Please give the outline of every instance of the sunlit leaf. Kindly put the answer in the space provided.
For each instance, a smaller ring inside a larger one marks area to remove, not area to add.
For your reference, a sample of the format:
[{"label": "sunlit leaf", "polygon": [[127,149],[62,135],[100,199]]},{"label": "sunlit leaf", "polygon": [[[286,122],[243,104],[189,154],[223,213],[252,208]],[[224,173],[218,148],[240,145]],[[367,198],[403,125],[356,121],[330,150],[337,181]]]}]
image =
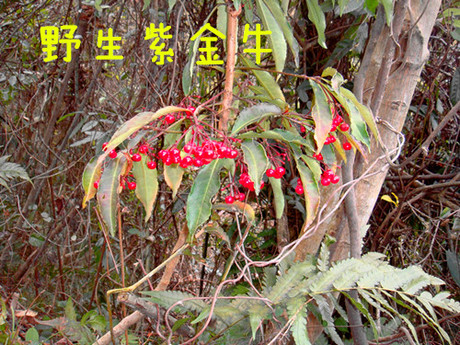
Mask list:
[{"label": "sunlit leaf", "polygon": [[118,155],[118,157],[111,160],[105,168],[100,179],[99,187],[97,191],[97,198],[102,217],[111,235],[114,236],[116,230],[117,218],[117,213],[118,195],[120,187],[120,177],[127,165],[127,158],[123,155]]},{"label": "sunlit leaf", "polygon": [[137,184],[135,191],[136,196],[140,200],[144,207],[145,212],[146,212],[144,220],[147,222],[151,215],[158,191],[158,184],[157,169],[149,169],[147,166],[145,156],[140,162],[133,162],[132,172]]},{"label": "sunlit leaf", "polygon": [[94,182],[100,179],[101,173],[101,166],[97,164],[97,160],[95,156],[89,162],[86,166],[82,176],[82,183],[85,193],[83,200],[82,207],[85,208],[88,200],[92,199],[95,195],[97,190],[94,186]]},{"label": "sunlit leaf", "polygon": [[248,140],[243,142],[241,146],[244,154],[245,162],[248,166],[248,173],[250,177],[254,184],[255,193],[258,195],[260,191],[260,186],[262,179],[263,175],[267,169],[268,163],[268,159],[264,147],[260,143]]},{"label": "sunlit leaf", "polygon": [[[204,227],[204,231],[207,233],[214,235],[230,245],[230,240],[226,232],[220,227],[218,223],[212,222],[211,222],[206,226]],[[197,318],[191,323],[194,324],[199,322],[201,321]],[[221,205],[221,204],[212,205],[214,209],[217,205]],[[209,314],[209,309],[207,314],[208,316]]]},{"label": "sunlit leaf", "polygon": [[193,239],[197,228],[205,222],[209,217],[211,213],[211,199],[218,193],[220,186],[220,179],[219,175],[222,168],[229,164],[227,159],[218,159],[213,161],[200,170],[195,179],[190,192],[188,196],[187,203],[186,217],[189,230],[188,240]]},{"label": "sunlit leaf", "polygon": [[270,11],[265,4],[263,0],[256,0],[257,8],[259,16],[262,20],[265,31],[266,30],[272,31],[270,35],[268,35],[268,40],[270,44],[272,50],[272,54],[275,61],[276,71],[283,71],[285,63],[287,53],[287,49],[286,40],[282,31],[278,23],[275,19]]},{"label": "sunlit leaf", "polygon": [[233,136],[243,129],[252,124],[261,120],[266,117],[271,116],[281,115],[281,111],[280,108],[274,105],[264,103],[266,104],[259,104],[243,110],[239,115],[234,124],[232,128],[231,136]]},{"label": "sunlit leaf", "polygon": [[176,165],[165,166],[164,171],[165,182],[166,182],[168,186],[172,189],[173,193],[172,198],[174,199],[181,184],[183,175],[184,173],[184,169],[180,167],[181,166],[174,164]]},{"label": "sunlit leaf", "polygon": [[393,0],[379,0],[382,5],[383,5],[385,12],[386,17],[387,25],[390,26],[393,18]]},{"label": "sunlit leaf", "polygon": [[276,128],[276,129],[264,131],[265,132],[257,133],[252,131],[244,133],[238,136],[238,138],[244,139],[263,138],[268,139],[279,140],[288,143],[292,143],[304,146],[311,150],[311,152],[314,152],[314,149],[310,143],[304,138],[297,133],[290,132],[282,129]]},{"label": "sunlit leaf", "polygon": [[253,208],[247,203],[239,201],[234,201],[232,204],[220,203],[213,205],[213,208],[219,210],[223,210],[231,212],[239,212],[243,214],[249,222],[253,222],[255,218],[255,212]]},{"label": "sunlit leaf", "polygon": [[283,214],[285,206],[285,198],[282,189],[281,183],[281,179],[270,177],[268,179],[272,187],[273,193],[273,198],[276,216],[277,220],[281,218]]},{"label": "sunlit leaf", "polygon": [[316,141],[317,147],[317,154],[320,153],[325,141],[329,134],[332,124],[332,115],[331,108],[328,102],[326,95],[322,89],[316,81],[310,79],[310,83],[312,87],[315,96],[314,103],[312,107],[312,116],[315,122],[315,132],[314,137]]}]

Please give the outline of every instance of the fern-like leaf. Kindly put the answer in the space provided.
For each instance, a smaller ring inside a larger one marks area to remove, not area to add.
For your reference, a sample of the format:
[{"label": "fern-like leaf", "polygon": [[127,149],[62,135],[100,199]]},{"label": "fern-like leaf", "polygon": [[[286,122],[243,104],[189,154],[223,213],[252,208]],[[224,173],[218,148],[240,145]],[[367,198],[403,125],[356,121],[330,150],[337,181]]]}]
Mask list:
[{"label": "fern-like leaf", "polygon": [[276,283],[273,288],[267,296],[270,300],[276,304],[280,302],[292,289],[296,288],[300,281],[303,280],[305,272],[313,267],[311,263],[307,261],[308,262],[300,262],[295,264],[289,269],[287,273],[279,276]]},{"label": "fern-like leaf", "polygon": [[8,162],[7,161],[10,156],[11,155],[8,155],[0,157],[0,184],[9,190],[10,190],[8,182],[15,178],[20,178],[24,180],[31,181],[25,169],[16,163]]},{"label": "fern-like leaf", "polygon": [[344,345],[340,337],[337,332],[332,316],[332,310],[327,300],[323,296],[319,295],[314,295],[313,297],[317,305],[319,311],[321,315],[322,320],[326,322],[327,326],[325,327],[325,331],[337,345]]},{"label": "fern-like leaf", "polygon": [[290,299],[286,302],[289,319],[293,321],[290,329],[296,345],[312,345],[308,337],[307,327],[306,329],[307,322],[306,301],[305,297],[298,296]]},{"label": "fern-like leaf", "polygon": [[177,308],[181,310],[190,311],[201,312],[208,306],[203,300],[197,299],[194,295],[187,293],[179,291],[144,291],[143,294],[149,296],[147,299],[151,302],[159,305],[165,308],[169,308],[177,302]]}]

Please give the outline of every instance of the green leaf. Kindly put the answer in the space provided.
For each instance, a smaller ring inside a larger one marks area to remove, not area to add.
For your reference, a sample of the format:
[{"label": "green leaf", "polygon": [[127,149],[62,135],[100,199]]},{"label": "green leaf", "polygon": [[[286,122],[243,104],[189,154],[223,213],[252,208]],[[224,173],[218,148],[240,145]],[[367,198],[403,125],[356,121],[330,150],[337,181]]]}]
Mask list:
[{"label": "green leaf", "polygon": [[235,136],[238,132],[250,125],[261,120],[266,117],[271,116],[278,116],[282,114],[280,108],[274,105],[264,103],[266,104],[260,104],[247,108],[242,111],[237,118],[232,128],[231,136]]},{"label": "green leaf", "polygon": [[76,321],[76,313],[73,304],[72,299],[69,297],[66,303],[65,310],[65,315],[67,319],[74,321]]},{"label": "green leaf", "polygon": [[452,277],[458,286],[460,287],[460,259],[459,255],[454,252],[455,251],[447,250],[446,253],[446,257],[448,268],[450,272]]},{"label": "green leaf", "polygon": [[20,178],[24,180],[31,181],[25,169],[16,163],[8,162],[5,161],[11,156],[7,155],[0,157],[0,184],[10,190],[8,182],[12,179],[16,178]]},{"label": "green leaf", "polygon": [[[224,0],[217,0],[217,14],[216,29],[222,33],[227,36],[227,15],[228,17],[227,10],[227,5],[226,5]],[[225,46],[224,44],[225,48],[226,50],[226,44]]]},{"label": "green leaf", "polygon": [[289,317],[293,320],[292,325],[290,329],[296,345],[312,345],[308,337],[307,327],[307,315],[305,305],[306,304],[305,297],[301,296],[296,297],[292,298],[287,301],[287,308]]},{"label": "green leaf", "polygon": [[382,5],[383,5],[385,12],[387,21],[387,25],[390,26],[393,18],[393,0],[379,0]]},{"label": "green leaf", "polygon": [[314,93],[315,98],[314,103],[312,107],[312,116],[315,122],[315,132],[314,137],[316,141],[317,145],[317,154],[320,153],[325,141],[328,136],[331,129],[332,123],[332,114],[330,105],[329,105],[327,97],[325,93],[318,83],[314,80],[310,79],[309,81]]},{"label": "green leaf", "polygon": [[146,156],[142,155],[142,160],[138,162],[133,162],[132,172],[137,184],[135,191],[136,196],[140,200],[144,207],[145,212],[146,212],[145,216],[144,221],[147,222],[151,215],[153,210],[153,206],[155,202],[157,196],[158,190],[158,184],[157,169],[149,169],[147,166],[147,161]]},{"label": "green leaf", "polygon": [[321,177],[322,171],[320,163],[315,159],[312,158],[305,155],[302,155],[301,158],[307,165],[310,170],[312,171],[314,179],[317,181],[319,181]]},{"label": "green leaf", "polygon": [[285,98],[283,93],[280,87],[276,82],[272,75],[265,71],[257,70],[258,66],[249,60],[242,56],[240,56],[241,61],[246,67],[253,68],[252,72],[260,84],[266,91],[269,96],[273,99],[277,99],[281,100],[285,103]]},{"label": "green leaf", "polygon": [[179,119],[175,122],[175,123],[170,126],[169,127],[164,137],[163,147],[166,148],[164,149],[169,148],[174,145],[177,141],[182,135],[181,127],[182,123],[185,120],[183,118]]},{"label": "green leaf", "polygon": [[377,327],[374,320],[372,316],[367,309],[360,301],[356,300],[350,296],[347,292],[343,291],[341,291],[342,294],[346,296],[349,300],[369,321],[370,322],[373,333],[374,339],[378,339],[379,336]]},{"label": "green leaf", "polygon": [[245,162],[248,167],[248,173],[251,179],[254,183],[254,187],[256,195],[258,195],[260,191],[260,185],[264,174],[267,168],[268,164],[268,159],[264,147],[260,143],[252,141],[243,141],[241,145],[244,154]]},{"label": "green leaf", "polygon": [[173,193],[172,198],[174,199],[181,184],[183,175],[184,173],[184,169],[180,167],[181,166],[174,164],[176,165],[165,166],[164,171],[165,182],[166,182],[168,186],[172,189]]},{"label": "green leaf", "polygon": [[276,19],[275,19],[270,11],[262,0],[256,0],[258,14],[262,21],[265,29],[271,31],[271,35],[268,35],[268,40],[270,44],[275,62],[275,66],[277,71],[283,71],[285,63],[287,52],[287,48],[286,41],[284,37],[283,33]]},{"label": "green leaf", "polygon": [[[204,231],[207,233],[214,235],[219,238],[225,242],[229,245],[231,245],[230,240],[226,232],[220,227],[218,223],[210,222],[206,227],[205,225]],[[220,205],[227,205],[225,204],[217,204]],[[213,205],[213,207],[217,206],[218,205]],[[197,322],[199,321],[194,320]]]},{"label": "green leaf", "polygon": [[292,143],[304,146],[308,148],[312,152],[314,152],[314,148],[312,146],[309,141],[308,141],[297,133],[294,133],[283,129],[275,128],[275,129],[266,131],[259,133],[252,131],[240,134],[237,138],[246,139],[263,138],[268,139],[279,140],[288,143]]},{"label": "green leaf", "polygon": [[100,165],[98,165],[96,157],[93,157],[90,161],[86,166],[82,178],[82,183],[85,193],[83,200],[82,207],[85,208],[88,200],[92,199],[95,195],[97,190],[94,186],[94,182],[100,179],[102,169]]},{"label": "green leaf", "polygon": [[321,318],[327,323],[327,327],[324,327],[325,331],[337,345],[344,345],[344,344],[340,337],[337,333],[336,328],[334,322],[332,318],[332,311],[330,306],[327,300],[321,295],[314,295],[313,297],[316,302],[318,306],[318,309],[321,315]]},{"label": "green leaf", "polygon": [[249,311],[249,319],[252,332],[252,339],[254,340],[258,329],[260,325],[261,321],[268,317],[269,313],[269,310],[267,306],[259,304],[254,304],[256,305],[251,305],[251,306],[248,311]]},{"label": "green leaf", "polygon": [[308,17],[311,22],[315,25],[318,35],[318,42],[323,48],[327,49],[325,39],[325,35],[326,21],[325,16],[317,0],[306,0],[308,11]]},{"label": "green leaf", "polygon": [[187,202],[186,217],[189,230],[188,241],[192,239],[198,227],[204,223],[209,217],[211,213],[211,199],[218,193],[220,186],[220,180],[219,173],[224,166],[229,164],[228,159],[218,159],[213,161],[200,170],[195,179],[188,197]]},{"label": "green leaf", "polygon": [[379,1],[377,0],[365,0],[365,8],[366,6],[368,10],[375,15],[377,7],[378,7]]},{"label": "green leaf", "polygon": [[114,236],[117,222],[116,216],[117,212],[118,196],[120,189],[120,176],[124,171],[127,165],[127,158],[123,155],[118,155],[118,157],[110,161],[104,170],[101,177],[97,194],[97,198],[102,217],[111,235]]},{"label": "green leaf", "polygon": [[303,162],[297,159],[296,161],[297,165],[298,172],[302,182],[304,190],[305,204],[307,216],[305,222],[302,227],[302,234],[313,221],[316,216],[319,207],[320,197],[319,191],[317,183],[314,178],[312,173]]},{"label": "green leaf", "polygon": [[142,10],[143,11],[145,11],[150,5],[151,0],[144,0],[144,4]]},{"label": "green leaf", "polygon": [[284,212],[285,204],[285,198],[282,189],[281,183],[281,179],[277,179],[272,177],[268,178],[268,179],[272,187],[273,193],[273,198],[276,216],[277,220],[281,218]]},{"label": "green leaf", "polygon": [[292,28],[289,23],[286,15],[283,11],[278,0],[263,0],[268,8],[272,14],[276,22],[282,30],[285,39],[289,46],[294,58],[296,68],[300,67],[299,66],[299,46],[297,41],[294,36]]},{"label": "green leaf", "polygon": [[[147,296],[146,300],[159,305],[164,308],[169,308],[176,303],[177,308],[183,310],[200,312],[209,306],[202,300],[196,299],[196,296],[192,295],[192,294],[179,291],[142,291],[141,293]],[[177,302],[181,302],[177,304]]]},{"label": "green leaf", "polygon": [[34,327],[32,327],[28,329],[25,335],[25,340],[32,343],[33,344],[39,344],[39,334],[36,328]]}]

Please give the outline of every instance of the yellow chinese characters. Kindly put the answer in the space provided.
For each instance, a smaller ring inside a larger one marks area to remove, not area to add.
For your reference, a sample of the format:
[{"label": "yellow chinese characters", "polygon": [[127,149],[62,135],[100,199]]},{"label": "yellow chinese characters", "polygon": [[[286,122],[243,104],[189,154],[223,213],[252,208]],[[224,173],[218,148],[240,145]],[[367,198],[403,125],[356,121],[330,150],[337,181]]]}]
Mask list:
[{"label": "yellow chinese characters", "polygon": [[171,29],[171,26],[164,27],[164,23],[160,23],[158,28],[155,27],[155,24],[150,23],[150,27],[146,28],[146,34],[144,39],[147,40],[154,39],[150,45],[150,49],[153,50],[154,54],[152,61],[159,65],[164,65],[165,61],[165,57],[170,62],[172,62],[172,58],[174,54],[173,50],[170,48],[167,50],[163,50],[166,45],[164,42],[158,45],[160,39],[164,39],[163,40],[172,38],[172,35],[165,33]]},{"label": "yellow chinese characters", "polygon": [[256,36],[256,44],[255,48],[248,48],[243,50],[244,52],[256,54],[256,64],[260,64],[261,60],[261,54],[263,53],[267,53],[272,52],[272,49],[268,49],[268,48],[265,49],[261,48],[261,35],[271,35],[272,32],[268,30],[264,31],[261,30],[260,24],[256,24],[256,29],[255,31],[249,30],[249,24],[246,24],[245,27],[244,33],[243,44],[247,42],[249,36]]},{"label": "yellow chinese characters", "polygon": [[219,60],[219,56],[213,53],[219,48],[212,46],[212,42],[218,41],[218,38],[223,39],[227,37],[222,33],[214,28],[208,23],[202,27],[196,34],[191,37],[191,41],[193,41],[203,34],[204,31],[208,30],[212,33],[218,37],[200,37],[200,41],[205,41],[205,48],[199,48],[199,51],[205,53],[205,54],[200,55],[199,59],[201,59],[195,63],[198,65],[221,65],[225,62],[223,60]]},{"label": "yellow chinese characters", "polygon": [[[97,47],[107,51],[109,53],[106,55],[97,55],[96,58],[98,60],[122,60],[124,56],[118,55],[114,55],[114,51],[119,49],[122,47],[114,45],[115,40],[116,41],[122,41],[121,37],[114,37],[113,34],[113,29],[109,27],[108,32],[108,36],[103,36],[103,34],[102,29],[98,31],[97,43]],[[103,46],[103,42],[107,41],[107,45]]]},{"label": "yellow chinese characters", "polygon": [[57,55],[53,54],[57,49],[56,45],[59,43],[66,45],[66,54],[63,60],[67,62],[71,62],[72,52],[72,45],[74,43],[75,49],[79,49],[81,43],[80,39],[73,38],[76,30],[77,30],[77,25],[64,25],[60,27],[61,30],[68,30],[68,32],[64,34],[64,38],[59,39],[59,28],[55,26],[44,26],[40,28],[40,38],[43,46],[42,51],[47,54],[44,59],[44,62],[52,61],[57,59]]}]

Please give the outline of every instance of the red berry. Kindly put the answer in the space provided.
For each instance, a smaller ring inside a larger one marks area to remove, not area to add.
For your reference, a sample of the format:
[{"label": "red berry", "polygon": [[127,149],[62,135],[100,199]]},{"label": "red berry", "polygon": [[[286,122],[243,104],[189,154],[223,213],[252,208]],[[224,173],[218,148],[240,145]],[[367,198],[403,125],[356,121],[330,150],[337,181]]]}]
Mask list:
[{"label": "red berry", "polygon": [[344,132],[349,130],[350,128],[350,126],[346,123],[342,123],[342,125],[341,123],[339,127],[340,129],[340,130]]},{"label": "red berry", "polygon": [[108,144],[108,142],[104,142],[102,145],[102,150],[105,151],[106,151],[106,148]]},{"label": "red berry", "polygon": [[148,146],[146,145],[142,145],[138,148],[138,152],[144,154],[148,152]]},{"label": "red berry", "polygon": [[261,180],[260,189],[263,189],[265,184],[263,180],[262,182]]},{"label": "red berry", "polygon": [[132,190],[136,189],[136,182],[129,182],[127,183],[128,189]]},{"label": "red berry", "polygon": [[165,116],[165,121],[167,124],[171,124],[175,122],[175,116],[171,114],[169,114]]},{"label": "red berry", "polygon": [[274,169],[267,169],[266,173],[267,177],[274,177],[275,175],[276,174]]},{"label": "red berry", "polygon": [[163,163],[168,166],[172,164],[173,164],[173,158],[169,156],[167,156],[164,160],[163,158]]},{"label": "red berry", "polygon": [[140,154],[135,154],[132,156],[132,160],[135,162],[137,162],[141,161],[142,158]]},{"label": "red berry", "polygon": [[306,130],[305,126],[301,125],[300,127],[300,131],[301,133],[305,133],[306,131]]},{"label": "red berry", "polygon": [[238,196],[238,200],[240,201],[244,201],[246,196],[245,195],[244,193],[239,193]]},{"label": "red berry", "polygon": [[295,191],[297,194],[302,195],[304,193],[304,189],[302,185],[300,184],[296,186]]},{"label": "red berry", "polygon": [[179,154],[178,156],[173,156],[171,157],[173,164],[179,164],[181,162],[181,158]]},{"label": "red berry", "polygon": [[246,184],[246,188],[247,188],[251,191],[255,191],[254,186],[254,182],[251,181]]},{"label": "red berry", "polygon": [[214,153],[215,152],[211,149],[205,149],[203,153],[203,157],[207,159],[213,159]]},{"label": "red berry", "polygon": [[187,112],[192,113],[194,113],[196,109],[195,107],[191,106],[189,107],[187,107]]},{"label": "red berry", "polygon": [[155,161],[149,161],[147,164],[147,166],[148,168],[153,170],[154,169],[155,169],[157,165]]},{"label": "red berry", "polygon": [[117,153],[115,149],[111,150],[109,153],[109,157],[113,159],[117,157]]},{"label": "red berry", "polygon": [[226,146],[220,146],[218,149],[218,153],[220,158],[224,158],[226,157],[229,150]]},{"label": "red berry", "polygon": [[322,177],[320,182],[322,186],[328,186],[331,182],[330,178],[328,177]]},{"label": "red berry", "polygon": [[165,160],[168,156],[169,158],[169,152],[165,150],[160,150],[158,154],[158,156],[161,160]]},{"label": "red berry", "polygon": [[186,168],[191,165],[193,164],[193,160],[190,156],[186,156],[181,159],[180,165],[182,168]]},{"label": "red berry", "polygon": [[202,160],[198,158],[197,158],[193,160],[193,165],[197,167],[200,167],[204,165],[204,164],[203,160]]},{"label": "red berry", "polygon": [[320,152],[319,154],[313,154],[313,156],[316,160],[321,161],[323,160],[323,156]]},{"label": "red berry", "polygon": [[339,125],[343,122],[343,118],[341,116],[337,115],[338,116],[334,117],[333,122],[334,123],[337,125]]},{"label": "red berry", "polygon": [[330,132],[332,132],[336,131],[337,127],[337,126],[333,124],[330,130]]},{"label": "red berry", "polygon": [[330,180],[332,184],[336,184],[340,181],[340,177],[336,175],[334,175]]},{"label": "red berry", "polygon": [[95,181],[93,185],[95,189],[98,189],[99,187],[99,181],[96,181],[96,183]]},{"label": "red berry", "polygon": [[281,178],[285,173],[286,171],[284,167],[279,166],[279,167],[276,168],[275,173],[276,171],[276,176],[277,178]]},{"label": "red berry", "polygon": [[322,177],[331,178],[335,175],[333,171],[330,169],[329,169],[325,171],[324,172],[322,176]]},{"label": "red berry", "polygon": [[234,159],[238,156],[238,152],[235,150],[230,150],[228,153],[228,158]]},{"label": "red berry", "polygon": [[349,150],[353,147],[352,146],[349,142],[344,142],[343,145],[343,149],[345,150]]},{"label": "red berry", "polygon": [[235,198],[234,197],[229,195],[229,197],[228,195],[225,199],[225,203],[228,204],[232,204],[235,200]]},{"label": "red berry", "polygon": [[183,150],[187,153],[190,153],[193,149],[193,145],[189,144],[186,144],[183,149],[185,149]]},{"label": "red berry", "polygon": [[303,185],[302,182],[302,181],[299,177],[297,180],[297,185]]},{"label": "red berry", "polygon": [[176,149],[178,148],[173,148],[169,150],[170,154],[170,155],[175,156],[179,156],[180,154],[180,150]]}]

